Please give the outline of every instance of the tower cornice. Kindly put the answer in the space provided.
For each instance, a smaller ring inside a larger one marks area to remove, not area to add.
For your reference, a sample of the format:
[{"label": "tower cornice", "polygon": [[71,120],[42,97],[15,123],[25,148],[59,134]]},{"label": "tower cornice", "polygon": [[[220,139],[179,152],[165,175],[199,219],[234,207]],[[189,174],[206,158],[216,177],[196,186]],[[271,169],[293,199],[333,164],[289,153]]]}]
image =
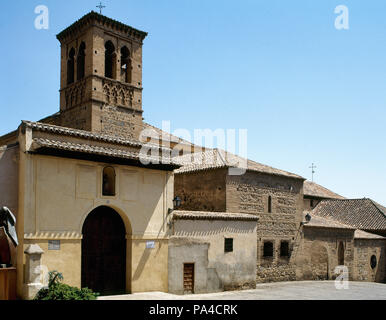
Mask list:
[{"label": "tower cornice", "polygon": [[105,16],[93,11],[87,14],[74,23],[70,26],[61,32],[56,36],[59,41],[62,42],[67,38],[72,36],[77,33],[83,31],[85,27],[96,25],[100,25],[111,28],[116,31],[125,33],[130,37],[132,37],[142,42],[147,35],[147,33]]}]

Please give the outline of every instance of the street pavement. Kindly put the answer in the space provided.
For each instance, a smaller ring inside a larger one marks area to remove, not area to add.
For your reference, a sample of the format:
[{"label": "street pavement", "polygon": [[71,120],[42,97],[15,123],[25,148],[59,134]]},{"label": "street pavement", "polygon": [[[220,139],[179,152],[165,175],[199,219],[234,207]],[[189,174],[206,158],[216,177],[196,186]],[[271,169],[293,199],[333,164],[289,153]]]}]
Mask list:
[{"label": "street pavement", "polygon": [[279,282],[273,283],[257,284],[256,289],[251,290],[233,291],[229,291],[216,293],[184,295],[177,295],[160,292],[153,292],[139,293],[115,296],[109,296],[99,297],[98,300],[386,300],[386,284],[366,282],[348,282],[348,289],[336,289],[334,281],[295,281],[293,282]]}]

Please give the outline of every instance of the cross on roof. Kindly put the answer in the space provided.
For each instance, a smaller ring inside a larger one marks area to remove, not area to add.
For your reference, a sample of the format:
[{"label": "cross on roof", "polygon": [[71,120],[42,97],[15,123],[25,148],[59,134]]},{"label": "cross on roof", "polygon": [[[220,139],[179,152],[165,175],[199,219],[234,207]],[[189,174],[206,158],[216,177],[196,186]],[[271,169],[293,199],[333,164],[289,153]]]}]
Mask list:
[{"label": "cross on roof", "polygon": [[313,170],[316,168],[317,168],[314,164],[313,162],[312,165],[313,166],[308,167],[312,169],[312,183],[314,179],[313,179],[315,171]]},{"label": "cross on roof", "polygon": [[102,14],[102,9],[107,7],[103,5],[101,1],[98,6],[95,6],[100,9],[100,14]]}]

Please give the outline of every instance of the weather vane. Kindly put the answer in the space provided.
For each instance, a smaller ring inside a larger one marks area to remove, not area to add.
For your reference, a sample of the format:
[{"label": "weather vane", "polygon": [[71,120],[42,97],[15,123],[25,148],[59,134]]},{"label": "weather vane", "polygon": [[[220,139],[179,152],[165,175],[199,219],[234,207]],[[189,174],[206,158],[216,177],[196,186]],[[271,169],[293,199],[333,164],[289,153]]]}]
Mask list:
[{"label": "weather vane", "polygon": [[314,176],[315,170],[313,170],[317,167],[313,164],[315,163],[312,163],[312,166],[308,167],[312,169],[312,183],[314,180]]},{"label": "weather vane", "polygon": [[98,6],[95,6],[100,9],[100,14],[102,14],[102,9],[107,7],[103,5],[101,1]]}]

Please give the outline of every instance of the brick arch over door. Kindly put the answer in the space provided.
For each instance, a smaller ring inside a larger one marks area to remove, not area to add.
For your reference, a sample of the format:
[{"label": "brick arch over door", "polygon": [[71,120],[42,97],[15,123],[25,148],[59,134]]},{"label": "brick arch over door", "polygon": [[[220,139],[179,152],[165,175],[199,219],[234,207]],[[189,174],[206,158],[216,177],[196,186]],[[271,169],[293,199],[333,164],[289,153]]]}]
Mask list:
[{"label": "brick arch over door", "polygon": [[126,231],[125,224],[120,215],[112,208],[105,206],[100,206],[90,212],[84,222],[82,230],[82,264],[81,277],[82,287],[87,287],[103,295],[116,294],[125,293],[128,286],[126,276],[131,273],[130,267],[130,263],[127,263],[127,250]]}]

